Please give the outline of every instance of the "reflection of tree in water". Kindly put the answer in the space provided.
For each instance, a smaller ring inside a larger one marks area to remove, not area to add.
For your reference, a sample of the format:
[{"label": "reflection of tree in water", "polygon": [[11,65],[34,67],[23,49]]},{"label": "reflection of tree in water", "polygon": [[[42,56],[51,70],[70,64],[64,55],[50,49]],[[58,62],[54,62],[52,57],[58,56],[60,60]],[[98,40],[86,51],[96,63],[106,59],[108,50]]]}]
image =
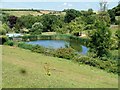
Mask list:
[{"label": "reflection of tree in water", "polygon": [[70,47],[71,47],[79,52],[82,52],[82,44],[81,46],[80,42],[70,41]]}]

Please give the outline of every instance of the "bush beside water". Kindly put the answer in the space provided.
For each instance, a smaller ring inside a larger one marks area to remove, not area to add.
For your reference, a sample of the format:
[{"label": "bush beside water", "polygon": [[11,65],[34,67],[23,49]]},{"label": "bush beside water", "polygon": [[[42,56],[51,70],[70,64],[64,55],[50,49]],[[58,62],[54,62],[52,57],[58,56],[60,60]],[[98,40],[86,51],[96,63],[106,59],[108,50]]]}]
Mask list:
[{"label": "bush beside water", "polygon": [[55,56],[60,58],[71,59],[76,55],[74,49],[70,48],[60,48],[55,51]]},{"label": "bush beside water", "polygon": [[14,44],[15,43],[11,40],[9,40],[5,42],[4,45],[6,45],[13,46]]},{"label": "bush beside water", "polygon": [[75,55],[75,51],[71,48],[60,48],[56,50],[55,49],[51,49],[47,48],[37,45],[31,49],[33,50],[31,51],[44,54],[49,56],[60,57],[58,58],[72,59]]},{"label": "bush beside water", "polygon": [[46,50],[47,49],[41,46],[37,45],[31,49],[31,51],[39,53],[45,53]]},{"label": "bush beside water", "polygon": [[32,50],[35,46],[36,45],[25,44],[27,43],[21,42],[19,44],[18,42],[18,47],[25,49]]}]

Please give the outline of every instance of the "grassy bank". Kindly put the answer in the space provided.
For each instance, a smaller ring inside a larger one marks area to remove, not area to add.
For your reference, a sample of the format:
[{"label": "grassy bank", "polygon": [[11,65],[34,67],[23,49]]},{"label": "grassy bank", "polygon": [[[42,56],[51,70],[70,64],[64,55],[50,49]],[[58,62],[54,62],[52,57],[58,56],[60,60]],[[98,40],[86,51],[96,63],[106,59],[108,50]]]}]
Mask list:
[{"label": "grassy bank", "polygon": [[[36,88],[43,87],[50,88],[55,87],[53,88],[58,87],[69,88],[67,87],[74,88],[78,87],[81,88],[117,88],[118,86],[118,76],[111,73],[108,73],[99,69],[85,65],[78,65],[78,64],[68,60],[52,57],[46,56],[39,54],[31,52],[28,50],[21,49],[16,47],[4,46],[3,45],[3,49],[2,56],[3,60],[2,64],[3,68],[3,88],[8,88],[12,87],[16,88],[21,87],[25,88],[29,87]],[[46,62],[47,64],[47,66],[50,70],[50,76],[46,75],[47,72],[45,68],[46,66]]]}]

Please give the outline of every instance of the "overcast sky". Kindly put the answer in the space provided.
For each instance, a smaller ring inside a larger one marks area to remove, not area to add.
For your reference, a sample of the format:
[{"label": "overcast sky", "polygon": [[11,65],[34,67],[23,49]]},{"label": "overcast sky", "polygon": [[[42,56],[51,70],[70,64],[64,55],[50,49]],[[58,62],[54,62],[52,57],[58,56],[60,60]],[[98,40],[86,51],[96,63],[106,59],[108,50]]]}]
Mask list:
[{"label": "overcast sky", "polygon": [[[99,0],[88,0],[90,1],[86,0],[74,0],[70,1],[66,0],[62,1],[64,0],[2,0],[1,4],[1,8],[19,8],[32,9],[30,8],[36,9],[55,10],[62,10],[70,8],[69,9],[71,8],[79,10],[86,10],[90,8],[91,8],[96,11],[99,10]],[[108,4],[108,8],[110,9],[116,6],[117,6],[118,2],[118,0],[109,0]]]}]

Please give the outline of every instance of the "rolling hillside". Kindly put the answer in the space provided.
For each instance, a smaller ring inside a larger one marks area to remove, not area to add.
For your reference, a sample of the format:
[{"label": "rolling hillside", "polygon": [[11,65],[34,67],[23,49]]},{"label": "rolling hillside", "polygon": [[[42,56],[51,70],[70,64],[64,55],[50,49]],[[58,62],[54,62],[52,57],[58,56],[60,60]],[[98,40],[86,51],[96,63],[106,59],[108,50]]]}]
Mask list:
[{"label": "rolling hillside", "polygon": [[[45,56],[41,54],[30,52],[32,51],[22,49],[20,48],[7,46],[3,46],[2,56],[2,60],[3,76],[2,74],[3,81],[2,86],[3,84],[3,88],[45,88],[68,88],[117,88],[118,86],[118,76],[111,73],[108,73],[99,69],[85,65],[78,65],[77,63],[67,60],[53,57]],[[50,74],[48,76],[47,74],[46,65],[49,70]]]}]

